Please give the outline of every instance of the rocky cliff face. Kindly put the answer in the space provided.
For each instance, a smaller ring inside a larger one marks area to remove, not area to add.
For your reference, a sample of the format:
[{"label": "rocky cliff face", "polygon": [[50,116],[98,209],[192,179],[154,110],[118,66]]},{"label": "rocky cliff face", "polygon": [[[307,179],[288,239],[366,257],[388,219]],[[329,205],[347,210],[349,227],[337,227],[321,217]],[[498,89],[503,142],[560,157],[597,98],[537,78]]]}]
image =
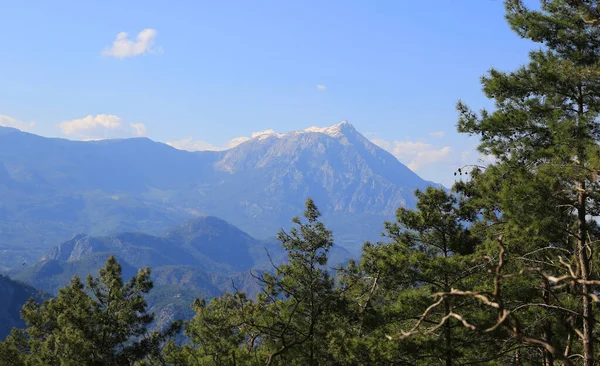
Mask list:
[{"label": "rocky cliff face", "polygon": [[44,262],[45,260],[70,261],[74,261],[82,259],[85,256],[95,252],[106,251],[108,248],[100,242],[84,234],[79,234],[67,241],[49,250],[48,253],[41,258]]}]

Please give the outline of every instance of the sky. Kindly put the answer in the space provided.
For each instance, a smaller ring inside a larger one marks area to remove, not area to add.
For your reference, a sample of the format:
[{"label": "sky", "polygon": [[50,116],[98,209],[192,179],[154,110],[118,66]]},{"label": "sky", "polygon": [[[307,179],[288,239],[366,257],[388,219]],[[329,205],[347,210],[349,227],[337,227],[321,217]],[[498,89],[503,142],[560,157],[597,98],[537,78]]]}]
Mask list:
[{"label": "sky", "polygon": [[457,167],[477,162],[476,139],[456,133],[456,102],[462,100],[475,110],[494,107],[481,91],[480,79],[491,67],[508,72],[527,62],[528,51],[540,46],[521,39],[506,25],[502,0],[444,0],[412,1],[406,0],[198,1],[16,1],[0,1],[0,124],[44,136],[84,140],[143,136],[188,150],[228,148],[259,132],[269,130],[285,133],[313,126],[330,126],[347,119],[358,131],[387,150],[425,179],[451,185]]}]

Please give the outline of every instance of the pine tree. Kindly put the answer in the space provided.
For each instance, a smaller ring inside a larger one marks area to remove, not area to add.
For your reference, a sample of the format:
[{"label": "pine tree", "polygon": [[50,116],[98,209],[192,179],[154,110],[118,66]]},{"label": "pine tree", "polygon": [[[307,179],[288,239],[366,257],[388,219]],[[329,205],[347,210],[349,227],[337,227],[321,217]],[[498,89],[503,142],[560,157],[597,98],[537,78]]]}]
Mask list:
[{"label": "pine tree", "polygon": [[213,299],[207,304],[205,300],[196,299],[192,305],[196,313],[194,317],[185,324],[185,335],[189,337],[189,343],[180,347],[170,344],[165,353],[165,359],[174,365],[246,365],[259,364],[263,363],[263,356],[259,351],[260,341],[259,337],[260,333],[252,328],[255,304],[242,293],[237,291],[231,295],[227,293]]},{"label": "pine tree", "polygon": [[121,274],[121,267],[114,256],[110,256],[104,268],[99,271],[100,277],[94,279],[91,275],[87,277],[87,286],[93,296],[94,308],[92,322],[95,326],[93,343],[97,353],[96,357],[104,362],[125,364],[131,360],[142,360],[148,350],[140,339],[147,331],[147,327],[153,320],[153,315],[146,312],[147,305],[143,295],[148,293],[153,287],[150,277],[150,268],[140,270],[136,276],[124,284]]},{"label": "pine tree", "polygon": [[[474,169],[470,181],[458,183],[454,188],[469,197],[467,204],[480,213],[480,219],[471,230],[485,233],[485,240],[480,246],[476,255],[489,261],[488,276],[475,288],[460,289],[477,291],[486,298],[502,306],[490,309],[488,324],[480,324],[479,331],[490,326],[489,322],[502,322],[501,327],[508,331],[498,343],[511,344],[514,352],[506,356],[517,358],[522,362],[537,364],[540,359],[543,365],[552,365],[557,357],[544,344],[563,354],[569,340],[574,335],[570,326],[574,322],[573,313],[579,309],[568,289],[561,285],[555,286],[544,274],[552,274],[561,269],[561,258],[570,253],[572,243],[566,228],[573,225],[575,218],[567,212],[555,209],[558,203],[544,180],[540,180],[521,166],[498,164],[487,167],[485,173]],[[535,339],[537,343],[523,342],[524,337]],[[469,314],[464,314],[468,320]]]},{"label": "pine tree", "polygon": [[349,294],[359,316],[354,318],[358,332],[355,336],[355,358],[364,357],[371,352],[369,357],[360,359],[362,363],[371,363],[385,360],[389,363],[425,365],[440,361],[447,366],[487,359],[493,351],[488,347],[491,338],[476,336],[465,330],[452,315],[456,311],[469,311],[472,315],[480,311],[475,301],[456,301],[450,298],[441,298],[438,304],[427,312],[427,317],[421,318],[431,304],[432,294],[462,287],[472,287],[481,271],[482,263],[477,263],[473,254],[480,239],[462,224],[475,219],[467,210],[463,210],[455,197],[441,189],[428,188],[425,192],[416,191],[418,202],[415,210],[398,209],[396,221],[387,223],[385,235],[391,241],[375,244],[366,243],[361,261],[358,265],[351,265],[344,278],[349,283],[358,283]]},{"label": "pine tree", "polygon": [[298,217],[292,220],[298,227],[293,227],[288,233],[282,230],[278,237],[288,254],[287,263],[277,267],[274,276],[266,272],[261,278],[264,288],[257,300],[260,316],[256,322],[265,330],[262,341],[272,349],[268,356],[267,364],[272,364],[279,358],[283,364],[316,365],[330,362],[326,340],[331,329],[329,325],[331,313],[339,308],[340,290],[334,287],[334,281],[326,268],[328,252],[333,245],[332,234],[319,220],[320,212],[310,197],[306,202],[305,224]]},{"label": "pine tree", "polygon": [[[496,157],[497,163],[483,172],[476,173],[476,184],[496,200],[485,203],[489,214],[490,234],[505,246],[507,263],[513,258],[536,254],[527,260],[542,260],[541,264],[517,265],[513,270],[536,270],[539,290],[531,296],[540,300],[539,310],[556,309],[548,314],[557,323],[564,321],[574,312],[579,315],[571,321],[574,332],[580,323],[581,347],[585,366],[596,364],[593,304],[598,277],[592,254],[598,249],[594,239],[595,229],[587,216],[598,214],[599,127],[597,121],[600,111],[600,29],[596,25],[598,14],[597,1],[557,0],[542,1],[540,10],[530,10],[519,0],[506,0],[507,19],[511,27],[519,36],[542,44],[543,48],[530,52],[530,63],[512,72],[503,72],[493,69],[481,80],[485,94],[495,101],[495,111],[476,114],[460,102],[458,107],[460,114],[459,131],[481,137],[479,151]],[[535,338],[544,342],[546,364],[552,364],[554,357],[571,354],[574,347],[555,339],[551,323],[546,322]],[[519,322],[528,320],[511,312],[511,317],[503,318],[517,336],[526,339]],[[566,295],[579,300],[579,307],[572,308]],[[567,293],[563,285],[566,281],[571,283]],[[508,300],[508,294],[503,294],[502,301]],[[533,307],[533,300],[526,307]]]},{"label": "pine tree", "polygon": [[153,316],[147,312],[147,307],[144,296],[152,287],[149,268],[140,270],[136,276],[124,283],[121,274],[121,266],[112,255],[101,270],[99,279],[88,276],[85,286],[78,277],[74,277],[69,285],[59,290],[58,296],[39,304],[32,299],[25,304],[22,310],[22,316],[28,325],[24,331],[15,330],[0,347],[5,353],[17,354],[23,363],[29,365],[127,365],[142,364],[147,360],[161,360],[160,350],[166,338],[179,331],[180,324],[176,323],[164,333],[149,332],[147,328],[153,320]]},{"label": "pine tree", "polygon": [[254,302],[241,293],[226,294],[211,301],[208,305],[203,301],[195,301],[196,316],[185,326],[185,332],[190,336],[191,344],[180,349],[171,349],[168,358],[175,363],[190,365],[212,364],[221,365],[265,364],[270,365],[311,365],[332,364],[334,357],[328,348],[339,321],[337,314],[343,313],[344,305],[341,294],[343,290],[334,286],[334,281],[326,267],[328,253],[333,244],[331,233],[319,220],[320,213],[312,200],[306,199],[305,223],[299,217],[292,220],[297,225],[288,232],[281,231],[278,237],[288,254],[287,262],[274,267],[273,273],[265,273],[256,277],[263,288]]}]

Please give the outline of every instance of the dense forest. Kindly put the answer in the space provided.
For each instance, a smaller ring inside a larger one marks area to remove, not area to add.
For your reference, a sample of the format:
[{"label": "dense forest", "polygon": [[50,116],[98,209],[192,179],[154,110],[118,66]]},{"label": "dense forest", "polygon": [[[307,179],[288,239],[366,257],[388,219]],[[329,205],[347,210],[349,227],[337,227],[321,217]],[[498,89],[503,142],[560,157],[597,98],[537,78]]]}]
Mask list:
[{"label": "dense forest", "polygon": [[385,223],[381,242],[364,244],[361,257],[342,268],[327,268],[327,255],[333,244],[332,233],[322,224],[316,204],[308,198],[303,217],[294,219],[292,228],[279,232],[279,239],[288,261],[254,277],[263,289],[254,299],[237,290],[207,301],[199,298],[191,305],[196,315],[188,322],[176,322],[162,332],[147,330],[154,318],[147,310],[145,295],[153,289],[147,268],[128,281],[123,280],[119,263],[111,256],[97,278],[90,276],[84,281],[76,277],[53,298],[40,303],[30,299],[20,312],[28,326],[14,331],[0,346],[0,364],[5,365],[396,365],[600,365],[599,327],[596,320],[600,295],[600,230],[594,218],[600,214],[599,176],[600,168],[600,9],[595,0],[544,0],[539,10],[529,9],[519,0],[506,0],[506,19],[517,35],[542,45],[530,53],[529,63],[511,72],[492,69],[482,79],[483,91],[495,104],[494,110],[475,112],[459,101],[458,131],[480,138],[479,151],[495,161],[487,166],[460,167],[456,174],[461,178],[450,191],[434,187],[415,192],[418,199],[416,210],[398,209],[395,221]]}]

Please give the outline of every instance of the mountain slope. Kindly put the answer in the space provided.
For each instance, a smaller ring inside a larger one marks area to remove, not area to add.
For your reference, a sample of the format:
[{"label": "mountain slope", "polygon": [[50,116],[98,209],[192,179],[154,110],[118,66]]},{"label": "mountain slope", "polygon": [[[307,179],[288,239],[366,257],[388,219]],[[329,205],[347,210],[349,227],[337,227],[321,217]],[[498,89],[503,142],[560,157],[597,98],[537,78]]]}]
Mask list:
[{"label": "mountain slope", "polygon": [[0,299],[3,299],[0,302],[0,340],[4,340],[13,327],[21,328],[25,326],[25,322],[20,318],[20,310],[27,300],[32,297],[38,301],[40,301],[48,297],[48,295],[24,283],[13,280],[6,276],[0,275]]},{"label": "mountain slope", "polygon": [[[96,274],[111,254],[115,255],[122,264],[124,277],[131,277],[141,268],[150,267],[153,272],[153,277],[159,285],[174,285],[211,294],[220,291],[214,284],[220,281],[230,282],[230,279],[251,270],[268,270],[273,268],[271,262],[282,263],[287,255],[278,242],[264,241],[257,240],[238,228],[216,217],[207,216],[190,220],[179,226],[168,230],[163,236],[155,236],[137,233],[122,233],[110,236],[96,237],[80,234],[48,251],[39,261],[30,266],[13,271],[13,277],[50,293],[57,293],[58,289],[67,284],[75,274],[84,279],[89,273]],[[351,256],[349,252],[338,246],[333,246],[330,264],[335,265],[347,262]]]},{"label": "mountain slope", "polygon": [[200,215],[213,215],[222,218],[259,239],[274,237],[281,227],[286,227],[291,218],[302,213],[305,198],[310,195],[321,209],[324,221],[334,232],[337,242],[356,251],[365,240],[377,240],[384,221],[393,217],[396,207],[414,205],[413,191],[417,188],[423,189],[432,183],[423,180],[387,152],[376,146],[355,130],[351,124],[344,122],[329,128],[312,128],[283,135],[269,134],[258,136],[227,151],[186,152],[143,138],[84,142],[44,138],[8,128],[0,128],[0,250],[7,250],[0,260],[0,266],[14,267],[26,260],[33,260],[47,249],[81,232],[96,236],[128,231],[157,235],[185,220]]},{"label": "mountain slope", "polygon": [[[13,277],[56,295],[59,289],[69,283],[72,277],[76,275],[83,279],[89,274],[96,275],[111,254],[116,256],[122,266],[124,279],[132,278],[140,268],[150,267],[155,286],[147,298],[152,310],[158,313],[157,326],[165,325],[174,318],[188,318],[193,315],[190,306],[194,298],[211,298],[224,292],[239,289],[253,296],[261,289],[254,275],[260,272],[273,269],[273,264],[279,264],[286,260],[286,252],[281,248],[280,243],[260,241],[217,217],[204,217],[191,220],[166,232],[162,237],[133,233],[124,233],[103,237],[94,237],[79,235],[51,249],[34,265],[13,271]],[[338,246],[333,246],[330,264],[334,266],[346,263],[351,257],[349,252]]]},{"label": "mountain slope", "polygon": [[[423,189],[432,183],[423,180],[387,152],[375,145],[355,130],[351,124],[343,122],[337,125],[324,129],[313,128],[284,135],[276,134],[261,135],[230,150],[214,165],[217,170],[230,173],[220,186],[215,187],[217,198],[229,193],[229,200],[240,203],[237,208],[245,214],[246,220],[230,221],[244,229],[251,219],[257,217],[263,222],[284,222],[299,212],[307,196],[312,196],[324,216],[324,221],[330,226],[339,242],[344,242],[355,248],[365,240],[378,238],[384,220],[393,217],[395,210],[401,206],[414,207],[415,201],[413,192],[417,188]],[[255,235],[266,236],[274,232],[275,227],[268,224],[249,232]],[[231,216],[231,212],[220,212],[218,216],[226,218]]]}]

